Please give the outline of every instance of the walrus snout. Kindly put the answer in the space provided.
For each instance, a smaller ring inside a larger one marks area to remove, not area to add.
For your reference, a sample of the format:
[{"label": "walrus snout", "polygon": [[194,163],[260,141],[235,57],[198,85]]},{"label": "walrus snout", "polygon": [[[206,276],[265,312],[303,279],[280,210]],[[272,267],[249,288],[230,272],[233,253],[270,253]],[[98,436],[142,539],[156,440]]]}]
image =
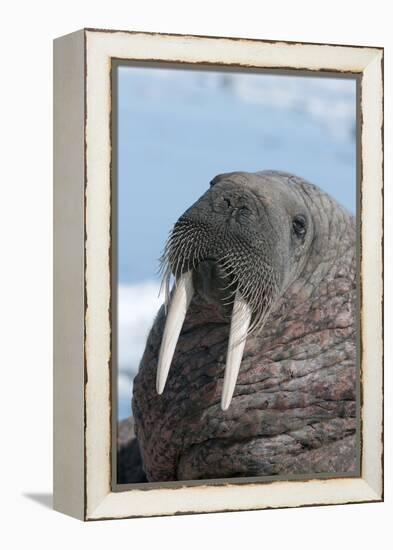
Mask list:
[{"label": "walrus snout", "polygon": [[[274,299],[278,286],[278,271],[274,267],[275,258],[272,249],[267,222],[257,225],[255,216],[258,210],[255,196],[243,185],[231,180],[220,182],[208,191],[178,219],[168,240],[163,257],[163,269],[166,292],[166,303],[169,308],[158,360],[156,387],[159,394],[163,393],[173,356],[188,308],[196,292],[208,303],[214,302],[219,304],[225,316],[230,316],[230,329],[222,397],[222,410],[228,409],[233,394],[247,336],[254,329],[263,325]],[[174,289],[170,298],[169,289],[171,273],[175,278]]]}]

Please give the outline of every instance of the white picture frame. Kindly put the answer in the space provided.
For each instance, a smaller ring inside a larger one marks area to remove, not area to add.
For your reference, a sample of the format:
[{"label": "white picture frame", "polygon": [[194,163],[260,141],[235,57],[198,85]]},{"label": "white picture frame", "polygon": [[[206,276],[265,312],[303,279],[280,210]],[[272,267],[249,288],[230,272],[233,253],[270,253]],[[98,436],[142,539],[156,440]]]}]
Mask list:
[{"label": "white picture frame", "polygon": [[[83,520],[91,520],[178,514],[379,501],[383,499],[383,225],[383,48],[281,42],[217,37],[188,36],[85,29],[54,40],[54,211],[55,219],[54,242],[55,305],[54,352],[54,509]],[[177,486],[137,487],[119,492],[112,490],[111,349],[111,71],[113,62],[120,60],[256,68],[268,70],[349,73],[356,75],[360,81],[359,128],[360,242],[361,414],[361,473],[358,477],[263,482],[212,484],[202,482]]]}]

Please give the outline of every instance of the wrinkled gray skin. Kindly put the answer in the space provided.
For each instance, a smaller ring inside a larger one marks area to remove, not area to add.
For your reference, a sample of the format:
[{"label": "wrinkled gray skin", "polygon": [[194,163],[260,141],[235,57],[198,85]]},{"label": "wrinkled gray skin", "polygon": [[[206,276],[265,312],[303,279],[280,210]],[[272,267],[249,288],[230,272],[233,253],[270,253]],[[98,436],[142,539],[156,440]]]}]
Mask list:
[{"label": "wrinkled gray skin", "polygon": [[[146,476],[149,481],[181,480],[306,473],[353,473],[356,467],[356,424],[355,221],[348,212],[317,187],[287,173],[267,171],[253,174],[240,172],[216,176],[209,189],[176,223],[173,234],[183,235],[181,247],[175,238],[167,246],[165,262],[178,275],[192,268],[196,293],[191,303],[179,338],[164,392],[157,396],[155,382],[158,356],[165,320],[165,309],[161,308],[151,330],[134,384],[132,407],[135,420],[135,430]],[[234,395],[228,411],[222,411],[220,405],[233,294],[239,288],[253,309],[253,319],[263,327],[248,336]],[[230,257],[230,274],[222,259]],[[186,223],[187,233],[178,233]]]}]

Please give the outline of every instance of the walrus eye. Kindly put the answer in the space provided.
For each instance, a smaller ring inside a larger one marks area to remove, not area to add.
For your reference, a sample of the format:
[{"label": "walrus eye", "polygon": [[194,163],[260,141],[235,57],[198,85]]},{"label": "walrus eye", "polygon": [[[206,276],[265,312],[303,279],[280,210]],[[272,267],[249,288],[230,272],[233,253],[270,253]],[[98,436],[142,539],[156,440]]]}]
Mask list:
[{"label": "walrus eye", "polygon": [[296,216],[295,216],[292,222],[292,226],[295,233],[298,237],[303,238],[305,238],[304,237],[306,233],[306,220],[304,216],[302,215],[298,215]]}]

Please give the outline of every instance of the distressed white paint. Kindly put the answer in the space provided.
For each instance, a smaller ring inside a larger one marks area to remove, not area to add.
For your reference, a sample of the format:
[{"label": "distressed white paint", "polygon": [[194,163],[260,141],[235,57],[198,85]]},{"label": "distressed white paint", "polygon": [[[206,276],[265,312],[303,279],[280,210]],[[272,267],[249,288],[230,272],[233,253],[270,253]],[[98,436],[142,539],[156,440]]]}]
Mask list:
[{"label": "distressed white paint", "polygon": [[113,33],[91,32],[87,31],[88,49],[103,62],[105,58],[114,57],[124,59],[178,61],[192,63],[200,63],[205,62],[221,64],[234,64],[248,66],[270,68],[305,68],[311,70],[322,70],[361,72],[375,58],[376,50],[372,48],[353,48],[345,46],[335,46],[300,44],[292,44],[281,42],[271,43],[261,41],[200,37],[118,32]]},{"label": "distressed white paint", "polygon": [[[248,509],[324,503],[338,503],[380,499],[382,491],[381,443],[382,397],[382,343],[381,330],[382,267],[381,254],[382,211],[381,124],[382,120],[381,49],[258,42],[243,40],[201,38],[94,31],[86,31],[87,45],[87,111],[86,270],[87,297],[86,332],[86,353],[88,382],[86,388],[86,478],[87,502],[86,519],[164,514],[192,511],[214,511],[228,509]],[[109,276],[110,152],[109,118],[110,112],[110,75],[111,57],[126,59],[151,59],[173,61],[218,63],[260,67],[303,68],[319,70],[363,72],[362,105],[364,122],[362,137],[363,159],[363,228],[362,232],[363,246],[363,327],[363,451],[362,478],[264,483],[215,487],[202,486],[171,489],[135,490],[112,494],[110,486],[110,418],[109,414],[110,380],[109,362],[110,358],[110,281]]]},{"label": "distressed white paint", "polygon": [[89,519],[94,519],[111,517],[116,518],[132,516],[149,516],[166,514],[170,515],[179,512],[209,512],[231,510],[241,510],[288,507],[317,504],[337,504],[350,502],[359,502],[379,499],[379,494],[372,489],[369,484],[362,479],[347,479],[342,479],[287,482],[279,481],[266,484],[227,485],[220,487],[199,486],[176,489],[137,490],[109,494],[92,513]]},{"label": "distressed white paint", "polygon": [[56,510],[83,519],[84,515],[84,368],[84,64],[83,55],[84,35],[83,30],[55,40],[54,46],[54,255],[54,335],[53,406],[53,505]]}]

